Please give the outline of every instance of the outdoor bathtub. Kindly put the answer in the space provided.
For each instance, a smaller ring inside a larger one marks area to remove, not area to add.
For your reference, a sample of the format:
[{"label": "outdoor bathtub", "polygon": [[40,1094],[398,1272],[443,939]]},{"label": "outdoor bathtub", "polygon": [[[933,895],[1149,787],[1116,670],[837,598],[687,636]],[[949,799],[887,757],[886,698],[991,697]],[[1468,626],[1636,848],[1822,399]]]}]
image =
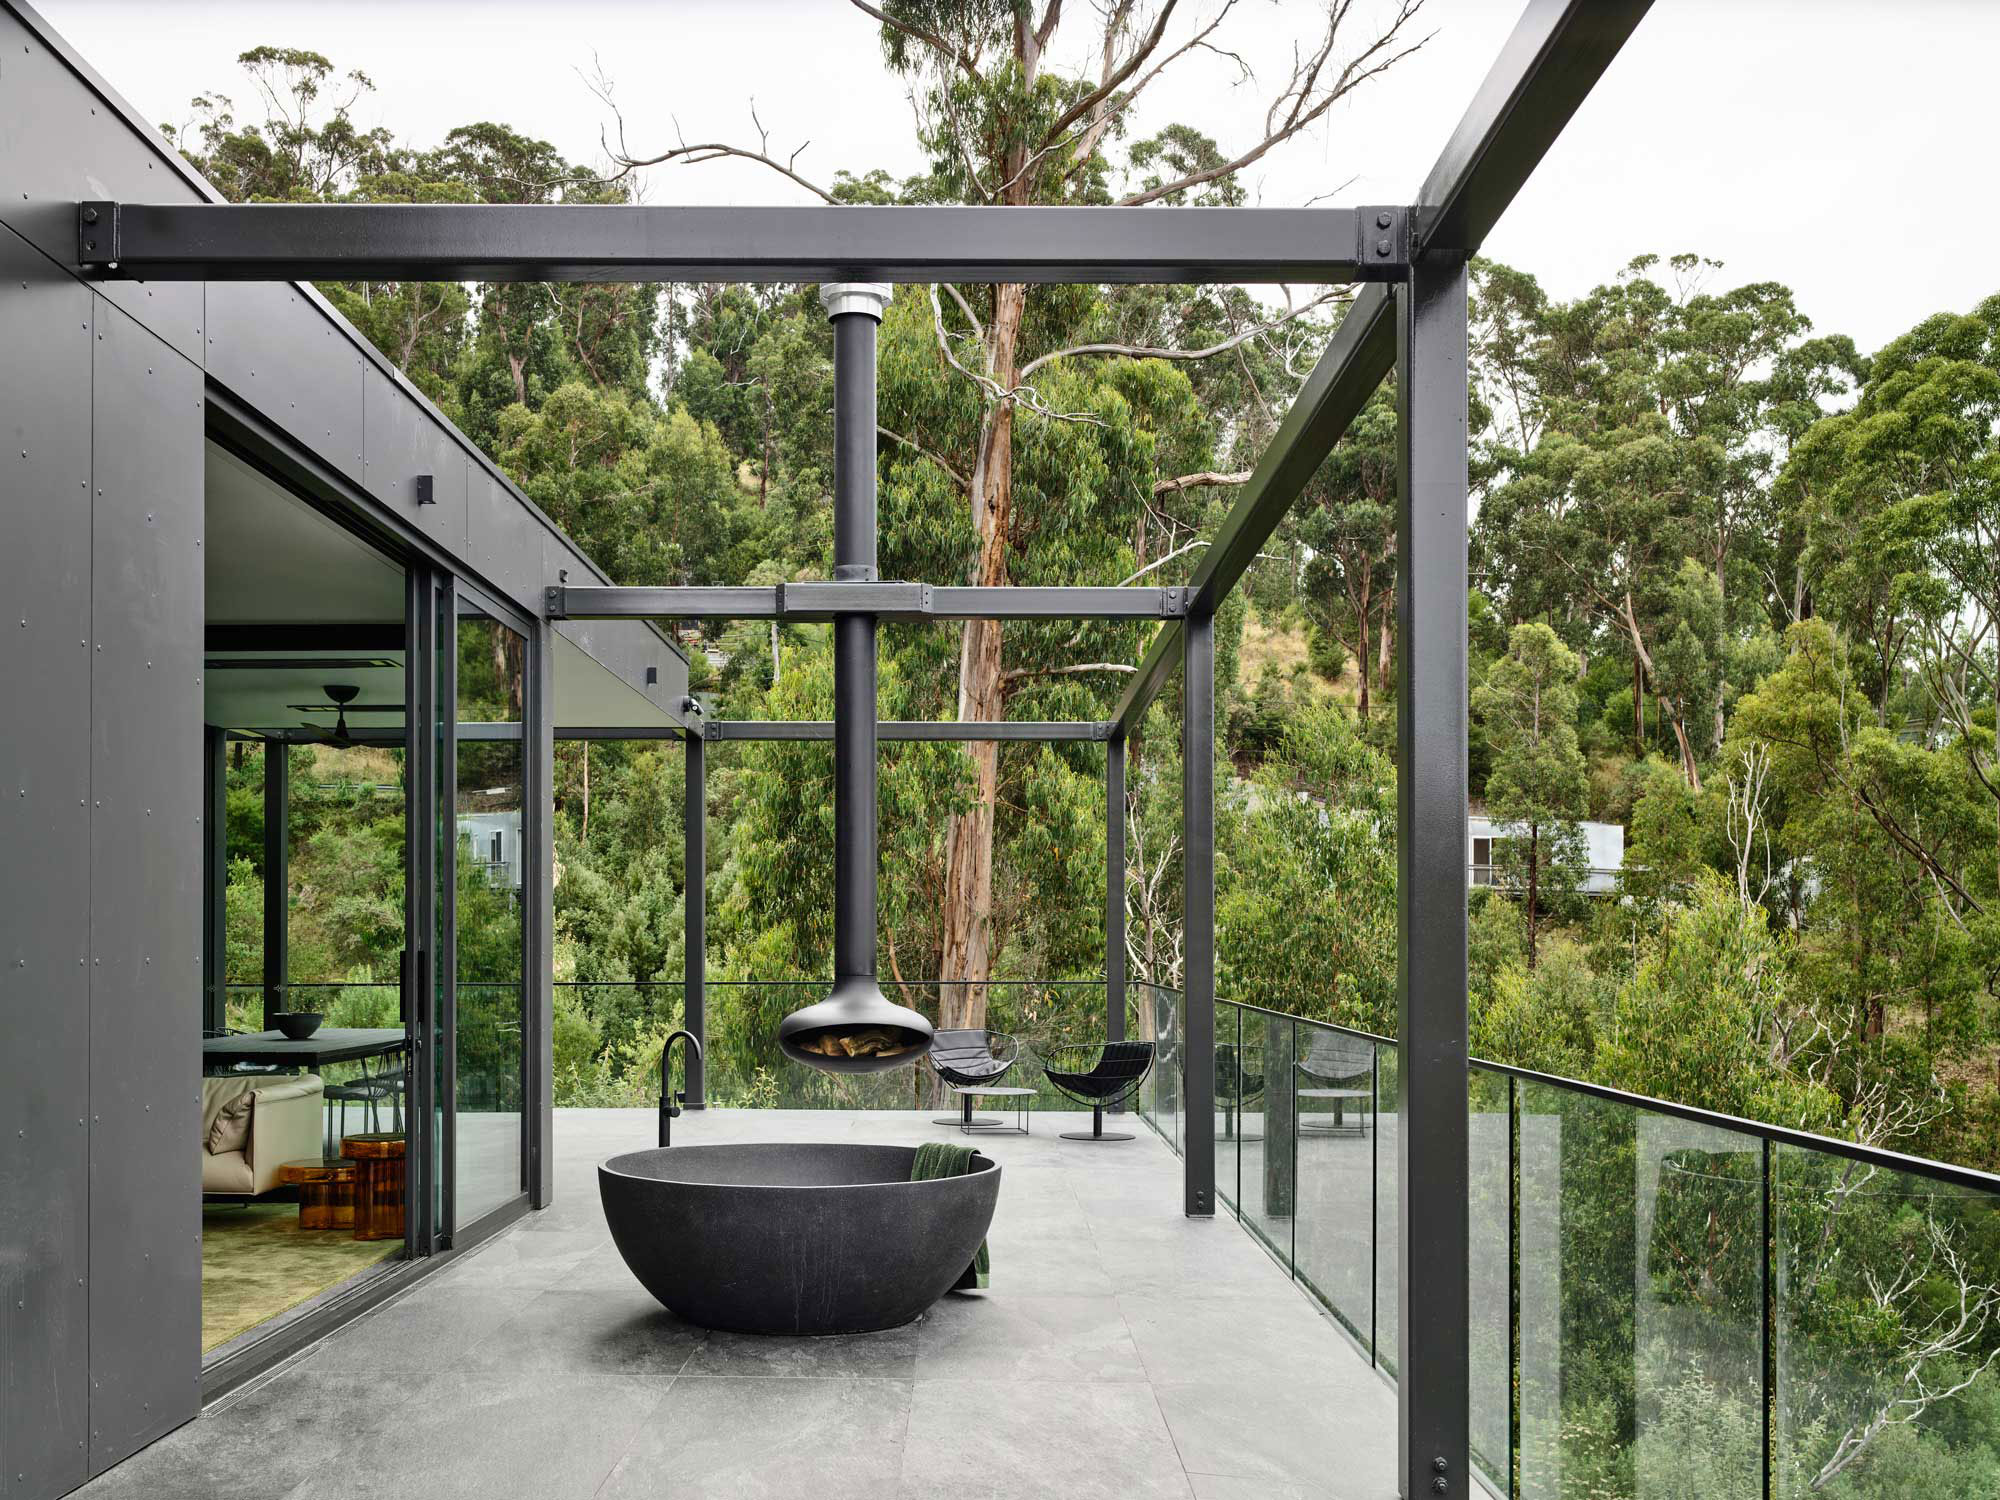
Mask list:
[{"label": "outdoor bathtub", "polygon": [[910,1182],[915,1147],[859,1144],[803,1143],[689,1146],[643,1150],[609,1158],[598,1167],[601,1198],[614,1243],[637,1279],[664,1305],[691,1323],[715,1329],[774,1334],[837,1334],[883,1329],[911,1322],[936,1301],[965,1273],[989,1228],[997,1200],[1001,1168],[987,1157],[975,1156],[973,1170],[959,1177]]}]

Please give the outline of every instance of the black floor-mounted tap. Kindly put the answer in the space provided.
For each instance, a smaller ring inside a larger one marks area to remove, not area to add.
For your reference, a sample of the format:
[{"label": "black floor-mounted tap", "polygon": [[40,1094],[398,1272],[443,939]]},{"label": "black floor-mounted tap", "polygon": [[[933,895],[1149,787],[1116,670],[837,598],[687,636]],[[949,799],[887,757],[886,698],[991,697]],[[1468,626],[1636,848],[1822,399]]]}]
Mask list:
[{"label": "black floor-mounted tap", "polygon": [[[685,1089],[677,1093],[672,1091],[670,1065],[671,1056],[675,1042],[683,1040],[694,1049],[696,1060],[703,1056],[701,1043],[695,1035],[682,1028],[670,1034],[663,1044],[660,1061],[661,1081],[658,1139],[659,1147],[664,1148],[671,1146],[671,1120],[681,1115],[680,1104],[688,1098]],[[683,1057],[683,1084],[686,1079],[686,1061]]]}]

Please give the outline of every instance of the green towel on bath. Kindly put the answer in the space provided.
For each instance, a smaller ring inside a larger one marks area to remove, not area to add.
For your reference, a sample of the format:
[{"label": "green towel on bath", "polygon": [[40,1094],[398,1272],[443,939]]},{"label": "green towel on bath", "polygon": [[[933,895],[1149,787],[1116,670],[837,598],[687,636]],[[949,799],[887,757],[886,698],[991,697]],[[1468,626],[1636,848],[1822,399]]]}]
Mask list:
[{"label": "green towel on bath", "polygon": [[[920,1181],[963,1175],[971,1170],[975,1151],[971,1146],[947,1142],[927,1142],[917,1147],[909,1180]],[[987,1244],[983,1239],[972,1263],[951,1289],[985,1289],[990,1279],[990,1257]]]}]

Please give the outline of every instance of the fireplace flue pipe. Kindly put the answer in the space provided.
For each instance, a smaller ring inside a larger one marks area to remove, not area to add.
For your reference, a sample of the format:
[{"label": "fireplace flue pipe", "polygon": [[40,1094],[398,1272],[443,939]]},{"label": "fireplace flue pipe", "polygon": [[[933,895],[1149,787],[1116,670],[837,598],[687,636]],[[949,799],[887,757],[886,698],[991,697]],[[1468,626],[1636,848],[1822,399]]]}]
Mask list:
[{"label": "fireplace flue pipe", "polygon": [[[834,882],[834,987],[827,999],[787,1016],[778,1029],[781,1050],[795,1061],[829,1072],[872,1072],[911,1064],[928,1050],[935,1035],[930,1021],[914,1010],[892,1004],[881,992],[877,976],[878,866],[877,808],[877,620],[870,614],[842,613],[833,622],[835,660],[834,685],[835,829]],[[876,333],[892,292],[884,283],[836,283],[821,287],[821,300],[833,325],[835,384],[834,459],[834,580],[871,581],[877,578]]]}]

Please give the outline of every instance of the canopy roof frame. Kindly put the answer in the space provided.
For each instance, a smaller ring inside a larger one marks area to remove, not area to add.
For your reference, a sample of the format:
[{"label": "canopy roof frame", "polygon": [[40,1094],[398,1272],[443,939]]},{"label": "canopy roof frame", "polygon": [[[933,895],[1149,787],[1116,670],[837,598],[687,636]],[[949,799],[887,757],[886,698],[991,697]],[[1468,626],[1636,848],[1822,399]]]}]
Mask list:
[{"label": "canopy roof frame", "polygon": [[[1107,723],[1079,725],[904,725],[909,738],[1101,739],[1108,744],[1107,789],[1122,805],[1124,745],[1177,665],[1183,671],[1184,813],[1187,840],[1184,1165],[1189,1212],[1213,1213],[1213,616],[1336,442],[1399,361],[1399,635],[1406,663],[1399,677],[1399,1040],[1406,1062],[1401,1155],[1398,1483],[1406,1496],[1476,1494],[1468,1453],[1465,742],[1465,265],[1644,16],[1651,0],[1531,0],[1411,205],[1300,209],[880,207],[672,208],[637,206],[77,204],[77,270],[98,279],[199,280],[391,279],[1190,283],[1354,282],[1364,284],[1185,587],[1133,589],[957,589],[921,584],[834,582],[734,590],[553,588],[552,618],[1152,618],[1163,621]],[[820,738],[820,724],[711,724],[687,737],[693,777],[706,739]]]}]

